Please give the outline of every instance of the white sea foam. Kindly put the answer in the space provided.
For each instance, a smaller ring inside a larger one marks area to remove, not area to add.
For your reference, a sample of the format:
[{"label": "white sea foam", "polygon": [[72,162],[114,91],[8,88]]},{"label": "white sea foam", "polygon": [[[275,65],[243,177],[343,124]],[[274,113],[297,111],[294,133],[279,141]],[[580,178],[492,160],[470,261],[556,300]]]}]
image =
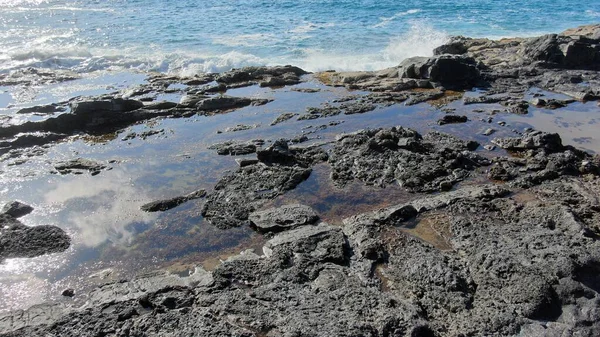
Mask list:
[{"label": "white sea foam", "polygon": [[311,32],[319,29],[326,28],[335,27],[335,23],[324,23],[320,24],[309,22],[305,22],[304,24],[296,26],[296,27],[288,31],[289,33],[298,34],[303,34]]},{"label": "white sea foam", "polygon": [[389,23],[396,19],[409,15],[418,13],[422,10],[418,9],[411,9],[403,12],[399,12],[390,17],[380,17],[380,21],[379,23],[372,26],[372,28],[378,28],[387,26]]},{"label": "white sea foam", "polygon": [[[409,30],[393,39],[383,49],[360,53],[351,53],[347,51],[323,50],[312,48],[303,49],[296,57],[285,57],[274,55],[265,56],[236,51],[221,54],[197,53],[186,51],[165,52],[160,50],[159,46],[124,48],[120,49],[90,49],[75,45],[68,47],[54,45],[51,38],[48,46],[40,42],[35,48],[0,54],[0,71],[7,71],[24,67],[35,67],[61,69],[68,69],[81,73],[89,73],[101,70],[124,71],[156,71],[181,75],[191,75],[204,72],[221,72],[240,67],[256,65],[270,65],[293,64],[310,71],[333,69],[340,71],[357,70],[377,70],[396,65],[404,59],[413,56],[427,56],[432,54],[432,50],[446,41],[449,37],[445,32],[439,31],[421,21],[411,21]],[[251,36],[258,39],[263,36]],[[153,54],[147,51],[153,49]]]},{"label": "white sea foam", "polygon": [[212,38],[212,43],[217,44],[234,47],[244,46],[245,47],[260,46],[269,45],[275,43],[276,36],[273,34],[264,34],[259,33],[255,34],[247,34],[228,36],[219,36]]},{"label": "white sea foam", "polygon": [[307,51],[307,57],[294,63],[301,67],[311,71],[318,71],[332,69],[340,71],[377,70],[397,65],[404,59],[415,56],[431,56],[434,48],[444,43],[449,39],[449,35],[442,31],[435,30],[433,27],[421,21],[412,21],[409,30],[403,34],[390,40],[389,44],[382,50],[370,53],[360,54],[335,54],[323,51],[311,50]]}]

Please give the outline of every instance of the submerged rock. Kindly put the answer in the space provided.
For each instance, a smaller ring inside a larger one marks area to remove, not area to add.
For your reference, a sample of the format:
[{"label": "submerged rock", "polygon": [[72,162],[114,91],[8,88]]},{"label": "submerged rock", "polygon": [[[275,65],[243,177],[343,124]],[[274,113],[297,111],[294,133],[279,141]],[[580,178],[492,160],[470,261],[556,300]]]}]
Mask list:
[{"label": "submerged rock", "polygon": [[61,162],[55,165],[55,169],[61,174],[71,174],[69,173],[77,174],[81,174],[87,171],[88,172],[93,175],[97,175],[103,170],[107,169],[108,166],[104,164],[87,159],[81,158]]}]

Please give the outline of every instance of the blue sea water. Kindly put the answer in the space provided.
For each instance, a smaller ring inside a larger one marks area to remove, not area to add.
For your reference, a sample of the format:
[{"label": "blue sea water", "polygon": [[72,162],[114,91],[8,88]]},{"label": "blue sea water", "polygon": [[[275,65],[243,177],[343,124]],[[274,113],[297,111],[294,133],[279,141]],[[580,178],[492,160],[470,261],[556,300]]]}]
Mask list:
[{"label": "blue sea water", "polygon": [[451,35],[486,37],[532,36],[543,33],[558,32],[567,28],[600,21],[600,1],[580,0],[404,0],[120,0],[0,0],[0,72],[30,66],[72,69],[83,73],[101,70],[147,70],[189,74],[206,71],[220,71],[247,65],[294,64],[312,71],[329,69],[344,70],[372,70],[394,65],[406,57],[430,54],[433,48],[443,42]]}]

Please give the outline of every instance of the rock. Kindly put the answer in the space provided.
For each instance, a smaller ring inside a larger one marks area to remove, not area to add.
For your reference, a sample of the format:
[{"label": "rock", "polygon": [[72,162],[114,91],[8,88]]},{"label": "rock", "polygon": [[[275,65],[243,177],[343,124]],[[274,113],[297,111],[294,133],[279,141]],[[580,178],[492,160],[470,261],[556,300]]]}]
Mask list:
[{"label": "rock", "polygon": [[221,95],[214,97],[206,98],[199,101],[195,104],[195,108],[202,111],[225,110],[234,109],[244,107],[249,105],[253,103],[253,100],[248,98]]},{"label": "rock", "polygon": [[34,210],[33,207],[18,201],[13,201],[6,204],[5,204],[0,212],[0,214],[3,214],[11,216],[15,218],[18,218],[26,215],[30,213]]},{"label": "rock", "polygon": [[202,215],[211,223],[220,228],[238,227],[246,223],[250,213],[256,210],[268,200],[272,199],[294,188],[309,177],[311,171],[310,167],[316,163],[326,160],[327,156],[324,151],[316,147],[300,148],[289,148],[284,141],[276,141],[273,145],[264,150],[257,153],[260,163],[252,165],[241,167],[236,171],[223,177],[216,185],[213,192],[209,194],[202,210]]},{"label": "rock", "polygon": [[233,156],[250,154],[255,153],[257,149],[256,145],[250,142],[242,143],[238,143],[231,141],[226,142],[214,144],[208,147],[207,149],[216,150],[218,155],[233,155]]},{"label": "rock", "polygon": [[234,69],[228,72],[223,73],[218,76],[215,81],[229,85],[244,83],[244,85],[250,85],[261,82],[264,83],[263,86],[280,85],[279,83],[294,84],[300,83],[298,77],[307,73],[307,72],[297,67],[291,66],[280,66],[276,67],[247,67],[239,69]]},{"label": "rock", "polygon": [[592,24],[594,25],[589,25],[568,29],[559,34],[562,36],[577,37],[583,37],[597,43],[600,42],[600,24]]},{"label": "rock", "polygon": [[468,121],[467,117],[466,116],[454,115],[444,115],[444,116],[436,122],[440,125],[450,124],[463,123],[464,123]]},{"label": "rock", "polygon": [[486,129],[483,133],[482,131],[482,135],[489,136],[493,134],[496,130],[492,128],[490,128]]},{"label": "rock", "polygon": [[298,114],[292,113],[284,113],[280,115],[270,124],[272,126],[283,122],[288,120],[292,118]]},{"label": "rock", "polygon": [[88,100],[76,101],[71,104],[71,110],[72,114],[81,116],[88,115],[98,115],[109,113],[127,112],[142,108],[144,107],[143,102],[130,99],[114,98],[112,99]]},{"label": "rock", "polygon": [[144,105],[144,109],[151,110],[166,110],[175,108],[179,105],[178,104],[174,102],[165,101],[162,101],[158,102],[153,102]]},{"label": "rock", "polygon": [[10,86],[21,85],[25,86],[44,85],[69,81],[80,78],[79,74],[66,70],[62,70],[42,69],[29,67],[27,68],[13,70],[8,73],[0,74],[0,86]]},{"label": "rock", "polygon": [[489,165],[489,161],[470,151],[479,145],[475,142],[465,142],[446,134],[432,132],[423,137],[415,131],[401,127],[383,129],[365,130],[354,133],[340,136],[337,140],[329,160],[332,167],[331,177],[336,185],[342,186],[354,179],[358,179],[368,185],[373,185],[382,187],[395,182],[412,192],[420,192],[440,190],[442,182],[448,182],[452,185],[468,176],[470,171],[477,167]]},{"label": "rock", "polygon": [[250,125],[242,124],[238,124],[232,127],[229,127],[224,130],[224,132],[235,132],[249,130],[256,128],[260,126],[259,124]]},{"label": "rock", "polygon": [[398,70],[400,78],[419,79],[426,79],[435,82],[439,82],[445,86],[467,88],[476,84],[479,78],[479,72],[476,66],[476,62],[473,58],[457,55],[440,55],[429,58],[425,57],[415,57],[404,60],[399,66]]},{"label": "rock", "polygon": [[107,165],[90,160],[82,158],[78,158],[72,160],[60,162],[54,166],[58,173],[63,174],[69,174],[71,173],[76,174],[80,174],[87,171],[93,175],[97,175],[103,170],[107,169]]},{"label": "rock", "polygon": [[66,288],[68,289],[63,290],[61,294],[63,296],[68,297],[72,297],[76,294],[75,293],[74,289],[70,288]]},{"label": "rock", "polygon": [[179,196],[174,198],[156,201],[145,204],[141,206],[141,210],[148,212],[166,211],[176,207],[188,201],[196,199],[202,198],[207,195],[205,189],[201,189],[183,196]]},{"label": "rock", "polygon": [[236,158],[235,160],[239,167],[244,167],[252,165],[259,163],[258,159],[239,158]]},{"label": "rock", "polygon": [[193,94],[186,94],[181,97],[178,105],[182,107],[191,108],[195,107],[197,103],[198,103],[206,99],[210,98],[210,96]]},{"label": "rock", "polygon": [[513,152],[519,156],[515,157],[500,157],[494,158],[494,162],[488,173],[490,179],[505,181],[511,181],[511,185],[527,188],[537,185],[548,180],[553,180],[565,175],[600,174],[600,163],[593,163],[589,154],[569,146],[563,146],[559,135],[529,130],[520,137],[516,138],[504,138],[494,139],[492,142],[503,148]]},{"label": "rock", "polygon": [[431,91],[419,92],[415,93],[411,93],[404,103],[405,105],[409,106],[414,105],[425,102],[442,98],[445,95],[443,91],[437,90],[433,90]]},{"label": "rock", "polygon": [[52,114],[57,112],[61,112],[66,110],[64,107],[57,104],[47,104],[49,105],[44,105],[25,108],[23,108],[17,111],[16,114],[27,114],[31,113],[46,114]]},{"label": "rock", "polygon": [[7,214],[0,214],[0,261],[9,258],[17,258],[34,257],[46,254],[61,252],[69,248],[70,244],[70,237],[59,227],[43,225],[32,227],[26,226],[13,217]]},{"label": "rock", "polygon": [[492,145],[487,144],[489,145],[484,145],[484,148],[489,151],[492,151],[496,149],[496,146]]},{"label": "rock", "polygon": [[0,141],[0,154],[4,150],[21,148],[25,148],[43,145],[61,140],[68,136],[65,134],[49,132],[29,132],[27,133],[21,133],[17,134],[11,139]]},{"label": "rock", "polygon": [[260,232],[277,232],[287,230],[306,225],[311,225],[320,219],[318,216],[310,207],[298,204],[291,204],[279,207],[251,213],[248,218],[253,226]]},{"label": "rock", "polygon": [[497,138],[491,141],[500,147],[507,150],[514,151],[543,148],[552,151],[556,151],[562,149],[563,147],[561,139],[559,135],[555,133],[547,133],[540,131],[530,131],[525,133],[522,137],[514,138]]}]

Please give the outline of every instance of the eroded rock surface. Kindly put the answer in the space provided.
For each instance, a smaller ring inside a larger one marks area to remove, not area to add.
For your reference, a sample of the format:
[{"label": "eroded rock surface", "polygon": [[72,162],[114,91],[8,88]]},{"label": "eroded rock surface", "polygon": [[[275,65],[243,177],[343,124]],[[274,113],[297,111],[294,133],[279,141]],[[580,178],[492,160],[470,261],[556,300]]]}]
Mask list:
[{"label": "eroded rock surface", "polygon": [[33,227],[27,226],[22,223],[8,213],[0,214],[0,262],[7,258],[17,258],[34,257],[46,254],[61,252],[69,248],[71,242],[69,237],[61,228],[54,226],[42,225]]},{"label": "eroded rock surface", "polygon": [[369,185],[373,185],[382,187],[395,182],[410,191],[417,192],[424,192],[449,189],[457,182],[469,176],[469,172],[479,167],[489,165],[489,161],[472,151],[480,145],[475,142],[466,142],[449,135],[436,132],[432,132],[423,137],[415,131],[401,127],[394,127],[386,129],[365,130],[340,136],[336,143],[329,160],[332,167],[331,177],[336,184],[341,186],[354,179],[358,179]]},{"label": "eroded rock surface", "polygon": [[286,141],[280,140],[263,150],[257,152],[258,163],[241,167],[236,171],[226,175],[217,183],[213,192],[209,193],[201,214],[214,225],[220,228],[236,227],[245,224],[249,214],[257,209],[267,200],[272,199],[294,188],[309,177],[312,165],[328,158],[322,149],[316,147],[302,148],[290,148]]}]

